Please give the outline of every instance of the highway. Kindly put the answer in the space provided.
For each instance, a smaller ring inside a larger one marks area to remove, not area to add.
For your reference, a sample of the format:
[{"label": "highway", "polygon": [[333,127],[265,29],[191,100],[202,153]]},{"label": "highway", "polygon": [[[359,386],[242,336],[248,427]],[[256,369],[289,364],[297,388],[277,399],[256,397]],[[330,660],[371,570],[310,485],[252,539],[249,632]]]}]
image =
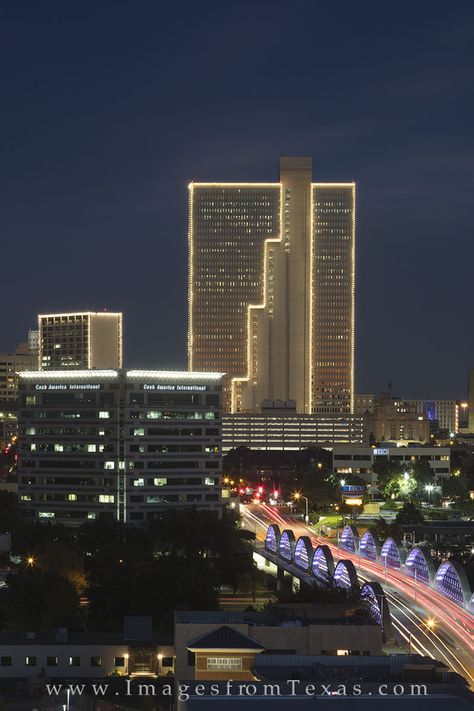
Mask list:
[{"label": "highway", "polygon": [[[465,678],[474,689],[474,617],[465,610],[423,583],[417,583],[402,572],[385,567],[381,564],[363,558],[340,549],[328,539],[317,535],[299,519],[282,513],[282,510],[263,504],[241,506],[242,523],[244,527],[255,532],[257,540],[264,540],[269,523],[277,523],[281,529],[292,528],[296,538],[302,535],[308,535],[314,547],[323,543],[329,546],[336,562],[340,558],[353,560],[361,583],[369,581],[379,581],[383,588],[390,606],[392,621],[398,644],[407,652],[410,642],[412,652],[437,659]],[[432,628],[428,624],[429,620],[434,622]]]}]

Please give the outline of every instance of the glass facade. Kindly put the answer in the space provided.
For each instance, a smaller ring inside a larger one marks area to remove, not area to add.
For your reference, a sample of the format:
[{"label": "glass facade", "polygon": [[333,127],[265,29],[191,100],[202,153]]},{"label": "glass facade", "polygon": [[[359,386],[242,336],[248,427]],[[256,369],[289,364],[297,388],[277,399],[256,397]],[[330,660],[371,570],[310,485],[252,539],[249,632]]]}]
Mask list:
[{"label": "glass facade", "polygon": [[19,450],[19,494],[26,513],[38,519],[51,519],[72,525],[100,517],[107,517],[126,522],[144,522],[167,508],[194,507],[219,511],[221,504],[221,441],[220,418],[221,377],[217,374],[168,373],[153,371],[82,370],[65,373],[60,371],[22,373],[20,377]]}]

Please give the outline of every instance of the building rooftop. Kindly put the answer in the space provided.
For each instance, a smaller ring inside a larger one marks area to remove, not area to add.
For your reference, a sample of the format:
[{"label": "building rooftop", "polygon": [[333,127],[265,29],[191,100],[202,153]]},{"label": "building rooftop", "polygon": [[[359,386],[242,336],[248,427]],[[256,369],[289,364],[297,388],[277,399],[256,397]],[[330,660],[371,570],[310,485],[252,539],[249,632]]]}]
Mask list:
[{"label": "building rooftop", "polygon": [[223,626],[211,632],[198,637],[188,643],[188,649],[193,650],[227,649],[242,650],[258,650],[263,651],[265,647],[253,639],[239,632],[228,626]]}]

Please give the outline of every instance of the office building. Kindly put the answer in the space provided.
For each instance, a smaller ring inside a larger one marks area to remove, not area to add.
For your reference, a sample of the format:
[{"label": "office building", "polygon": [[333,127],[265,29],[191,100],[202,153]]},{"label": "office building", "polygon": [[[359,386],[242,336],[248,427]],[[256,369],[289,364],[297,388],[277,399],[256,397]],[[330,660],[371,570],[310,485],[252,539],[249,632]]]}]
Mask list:
[{"label": "office building", "polygon": [[[152,619],[147,617],[125,617],[122,632],[87,632],[60,628],[55,631],[0,632],[0,680],[15,680],[17,684],[28,681],[32,676],[47,675],[56,679],[91,679],[105,677],[122,677],[126,675],[153,677],[171,674],[174,666],[174,648],[171,638],[155,635],[152,628]],[[67,705],[57,704],[61,700],[56,698],[55,708],[65,709]],[[41,708],[52,708],[38,703]]]},{"label": "office building", "polygon": [[425,415],[431,423],[435,423],[437,431],[444,431],[449,434],[451,433],[456,434],[459,430],[459,418],[460,404],[455,400],[424,400],[402,399],[400,403],[400,410],[409,409],[421,415]]},{"label": "office building", "polygon": [[371,443],[392,442],[405,445],[411,442],[430,443],[430,422],[426,413],[419,414],[415,405],[406,403],[399,398],[395,398],[389,393],[382,393],[374,402],[373,412],[365,415]]},{"label": "office building", "polygon": [[353,411],[354,385],[355,183],[313,183],[311,158],[282,157],[280,161],[280,181],[271,183],[191,183],[189,193],[189,296],[188,363],[190,370],[215,370],[228,374],[224,384],[224,412],[259,412],[264,400],[295,400],[298,413],[349,414]]},{"label": "office building", "polygon": [[20,343],[13,352],[0,353],[0,401],[11,404],[17,402],[18,394],[18,379],[17,372],[25,370],[32,370],[37,368],[37,354],[29,348],[28,343]]},{"label": "office building", "polygon": [[375,394],[356,394],[354,398],[354,414],[361,415],[369,414],[374,412],[375,401],[376,397]]},{"label": "office building", "polygon": [[224,454],[236,447],[247,447],[254,450],[272,450],[279,451],[298,450],[318,446],[330,448],[336,445],[347,444],[369,445],[364,417],[353,415],[310,415],[285,412],[271,414],[267,413],[260,414],[248,413],[222,414],[222,440]]},{"label": "office building", "polygon": [[78,313],[48,314],[38,316],[38,330],[39,370],[54,370],[67,368],[76,369],[106,369],[122,367],[122,313],[96,312],[82,312]]},{"label": "office building", "polygon": [[372,486],[376,484],[376,475],[373,471],[374,462],[389,461],[402,465],[409,465],[418,461],[427,461],[436,479],[445,479],[450,477],[450,447],[391,447],[385,446],[377,448],[371,447],[345,446],[335,446],[333,450],[333,471],[336,476],[343,476],[349,474],[359,476]]},{"label": "office building", "polygon": [[289,605],[276,605],[266,612],[223,612],[183,611],[175,612],[174,638],[176,659],[175,664],[176,677],[181,681],[196,679],[206,680],[239,679],[255,679],[251,675],[256,662],[256,656],[262,653],[273,654],[285,654],[289,656],[288,665],[292,665],[291,656],[314,654],[332,655],[345,654],[363,656],[380,654],[382,650],[382,633],[379,625],[357,612],[357,605],[347,604],[343,610],[340,606],[328,604],[308,605]]},{"label": "office building", "polygon": [[18,474],[20,503],[29,517],[44,521],[53,520],[72,525],[103,517],[139,524],[168,509],[195,507],[220,513],[221,503],[221,378],[220,374],[139,370],[65,370],[20,373],[19,458]]}]

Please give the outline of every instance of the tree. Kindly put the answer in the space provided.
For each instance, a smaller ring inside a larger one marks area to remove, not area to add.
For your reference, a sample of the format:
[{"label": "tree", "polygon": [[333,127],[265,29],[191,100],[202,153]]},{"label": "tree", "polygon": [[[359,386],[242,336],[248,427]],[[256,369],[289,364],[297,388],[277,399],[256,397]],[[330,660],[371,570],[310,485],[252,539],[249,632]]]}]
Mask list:
[{"label": "tree", "polygon": [[397,524],[421,524],[424,522],[424,518],[420,510],[413,502],[407,501],[400,510],[397,515],[395,520]]},{"label": "tree", "polygon": [[52,571],[58,573],[72,584],[77,593],[82,593],[86,587],[87,579],[84,569],[84,559],[79,549],[75,547],[60,543],[49,542],[39,554],[37,558],[37,563],[40,568],[45,571]]},{"label": "tree", "polygon": [[72,585],[64,578],[55,572],[44,572],[35,566],[23,569],[18,574],[9,576],[7,589],[3,590],[0,599],[0,605],[6,616],[7,629],[14,631],[51,631],[55,628],[64,626],[76,629],[82,626],[82,618],[78,596]]}]

